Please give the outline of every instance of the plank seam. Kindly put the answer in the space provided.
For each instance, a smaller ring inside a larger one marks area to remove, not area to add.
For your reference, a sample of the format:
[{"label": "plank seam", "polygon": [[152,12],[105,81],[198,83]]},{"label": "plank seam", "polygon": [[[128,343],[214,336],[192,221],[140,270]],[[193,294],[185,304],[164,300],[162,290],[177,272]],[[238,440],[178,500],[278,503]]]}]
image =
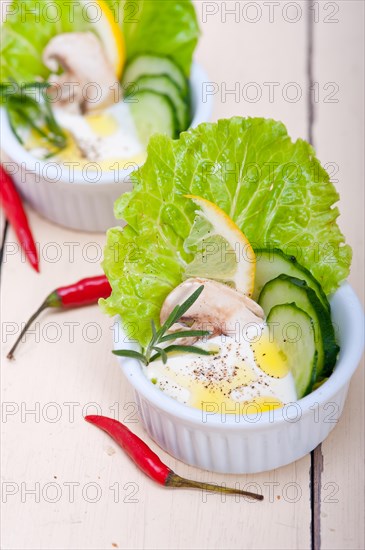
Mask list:
[{"label": "plank seam", "polygon": [[311,516],[312,514],[311,523],[311,528],[312,550],[320,550],[321,546],[321,516],[320,518],[321,510],[321,483],[323,468],[323,458],[322,447],[320,443],[311,453]]},{"label": "plank seam", "polygon": [[[320,550],[321,546],[321,480],[323,469],[323,457],[321,444],[311,452],[310,481],[311,515],[311,550]],[[308,114],[307,125],[307,134],[308,140],[314,147],[314,137],[315,107],[313,99],[312,89],[314,82],[314,69],[313,65],[314,53],[314,23],[310,5],[308,2],[307,7],[307,63],[306,67],[307,85],[307,108]]]},{"label": "plank seam", "polygon": [[313,99],[313,95],[311,91],[314,83],[313,65],[314,43],[314,25],[313,16],[309,2],[307,5],[307,63],[306,67],[307,79],[307,106],[308,112],[307,129],[308,141],[314,146],[314,141],[313,130],[315,118],[315,108]]},{"label": "plank seam", "polygon": [[1,276],[1,271],[3,263],[3,259],[4,251],[5,244],[8,230],[8,222],[6,219],[4,226],[1,242],[0,257],[0,278]]}]

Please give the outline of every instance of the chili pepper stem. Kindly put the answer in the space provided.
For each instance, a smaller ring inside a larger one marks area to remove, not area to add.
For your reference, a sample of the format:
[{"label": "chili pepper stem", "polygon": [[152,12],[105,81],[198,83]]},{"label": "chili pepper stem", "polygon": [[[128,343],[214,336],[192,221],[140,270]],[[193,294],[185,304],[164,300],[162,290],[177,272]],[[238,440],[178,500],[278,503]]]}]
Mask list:
[{"label": "chili pepper stem", "polygon": [[29,327],[39,315],[43,311],[48,307],[57,308],[71,308],[94,304],[101,298],[107,298],[111,292],[111,288],[107,278],[104,274],[100,276],[85,278],[73,284],[58,288],[48,295],[42,304],[30,318],[21,332],[18,338],[7,356],[8,359],[13,359],[15,350]]},{"label": "chili pepper stem", "polygon": [[260,501],[264,499],[263,495],[249,492],[233,488],[230,488],[209,483],[199,482],[183,478],[179,476],[172,471],[166,480],[165,485],[169,487],[192,488],[200,489],[213,492],[225,494],[234,494],[241,495]]},{"label": "chili pepper stem", "polygon": [[11,360],[14,359],[14,353],[18,345],[27,331],[31,325],[40,314],[41,313],[48,307],[49,307],[49,297],[47,297],[43,303],[29,319],[25,325],[16,341],[7,355],[7,359]]}]

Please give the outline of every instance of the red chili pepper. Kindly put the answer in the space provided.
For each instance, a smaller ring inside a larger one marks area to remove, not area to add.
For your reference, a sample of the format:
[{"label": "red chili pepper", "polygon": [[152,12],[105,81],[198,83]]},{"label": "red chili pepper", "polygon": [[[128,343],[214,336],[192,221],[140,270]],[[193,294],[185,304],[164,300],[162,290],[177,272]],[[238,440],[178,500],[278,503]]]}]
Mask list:
[{"label": "red chili pepper", "polygon": [[94,304],[101,298],[106,298],[110,296],[111,288],[108,280],[105,275],[83,279],[72,285],[61,287],[50,293],[42,304],[26,323],[18,338],[7,356],[8,359],[12,359],[16,348],[29,327],[42,311],[49,307],[62,308],[62,309],[79,307]]},{"label": "red chili pepper", "polygon": [[0,165],[0,199],[7,219],[13,228],[22,247],[30,263],[35,270],[39,273],[39,262],[37,250],[20,197],[12,180],[5,170]]},{"label": "red chili pepper", "polygon": [[137,436],[131,432],[128,428],[118,421],[107,417],[96,415],[85,416],[85,420],[93,424],[107,433],[117,442],[126,453],[145,474],[161,485],[169,487],[178,487],[202,489],[214,492],[229,494],[240,494],[258,500],[263,500],[263,495],[207,483],[194,481],[180,477],[161,461],[159,457]]}]

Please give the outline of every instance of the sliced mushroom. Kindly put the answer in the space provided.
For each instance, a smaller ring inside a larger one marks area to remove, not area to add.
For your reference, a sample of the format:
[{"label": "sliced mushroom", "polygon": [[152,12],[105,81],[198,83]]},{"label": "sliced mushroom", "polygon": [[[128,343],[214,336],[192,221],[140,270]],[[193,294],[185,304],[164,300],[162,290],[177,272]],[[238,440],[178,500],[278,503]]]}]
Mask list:
[{"label": "sliced mushroom", "polygon": [[43,52],[43,62],[53,73],[57,72],[60,66],[65,70],[61,75],[52,74],[50,82],[54,84],[54,90],[50,89],[50,95],[56,97],[59,105],[73,112],[77,111],[83,113],[105,108],[114,102],[115,85],[118,80],[98,38],[91,32],[61,33],[50,40]]},{"label": "sliced mushroom", "polygon": [[[161,310],[160,317],[161,324],[165,321],[176,305],[182,304],[196,290],[203,284],[204,289],[196,301],[180,320],[178,325],[171,327],[172,332],[181,329],[181,324],[185,325],[192,329],[199,330],[211,330],[212,336],[222,334],[234,336],[238,334],[243,335],[245,330],[250,326],[255,325],[261,326],[264,321],[264,313],[261,307],[251,299],[226,285],[212,280],[200,278],[190,278],[179,285],[167,296]],[[178,342],[185,345],[193,343],[197,339],[187,338]]]}]

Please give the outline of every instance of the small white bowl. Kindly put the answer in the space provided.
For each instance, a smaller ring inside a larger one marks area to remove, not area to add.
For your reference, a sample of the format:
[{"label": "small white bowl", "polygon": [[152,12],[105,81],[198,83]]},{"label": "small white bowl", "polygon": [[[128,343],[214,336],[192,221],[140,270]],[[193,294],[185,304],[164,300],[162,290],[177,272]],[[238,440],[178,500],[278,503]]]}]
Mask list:
[{"label": "small white bowl", "polygon": [[[75,170],[70,167],[62,167],[51,159],[43,161],[37,159],[23,148],[14,135],[10,127],[5,111],[2,109],[0,113],[2,160],[7,170],[12,176],[18,188],[24,197],[36,211],[48,219],[58,224],[77,230],[95,232],[104,232],[110,227],[122,223],[115,219],[113,212],[114,201],[124,192],[131,190],[130,173],[137,167],[131,166],[117,172],[112,170],[97,172],[90,165],[89,169],[83,172]],[[210,120],[212,109],[212,97],[208,96],[206,102],[202,101],[202,86],[207,80],[206,74],[198,64],[193,63],[190,82],[192,105],[192,119],[191,127],[195,127],[201,123]]]},{"label": "small white bowl", "polygon": [[[203,411],[183,405],[156,388],[144,375],[139,361],[128,358],[117,358],[124,374],[134,388],[141,420],[150,437],[170,454],[188,464],[207,470],[229,474],[254,473],[271,470],[298,460],[319,445],[336,425],[342,412],[351,379],[360,361],[364,344],[364,320],[362,308],[356,295],[348,283],[344,283],[331,299],[332,317],[341,349],[333,374],[322,386],[301,400],[270,412],[258,413],[243,416]],[[120,325],[117,340],[114,344],[115,349],[127,348],[138,350],[138,344],[126,343],[126,337]]]}]

